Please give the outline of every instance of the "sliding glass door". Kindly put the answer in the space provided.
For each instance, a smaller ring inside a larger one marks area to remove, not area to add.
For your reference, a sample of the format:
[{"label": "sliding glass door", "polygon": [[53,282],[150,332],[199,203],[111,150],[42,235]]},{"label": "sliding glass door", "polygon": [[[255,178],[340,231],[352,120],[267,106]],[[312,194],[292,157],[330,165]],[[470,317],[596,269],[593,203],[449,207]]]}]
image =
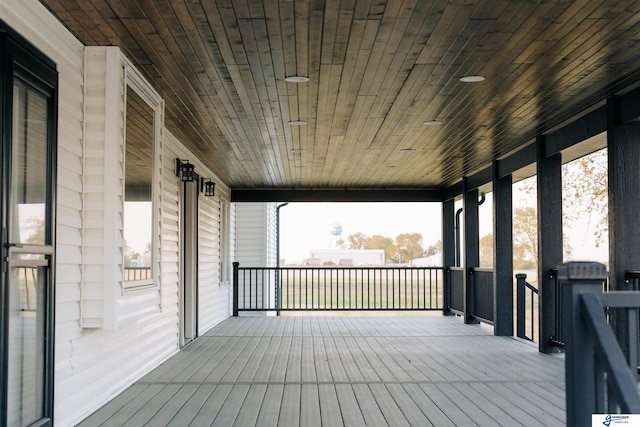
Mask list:
[{"label": "sliding glass door", "polygon": [[54,202],[55,174],[55,101],[57,75],[54,68],[4,33],[3,46],[2,105],[2,172],[0,180],[0,195],[2,210],[2,274],[0,278],[0,349],[1,404],[0,425],[10,426],[51,425],[53,414],[53,277],[55,206]]}]

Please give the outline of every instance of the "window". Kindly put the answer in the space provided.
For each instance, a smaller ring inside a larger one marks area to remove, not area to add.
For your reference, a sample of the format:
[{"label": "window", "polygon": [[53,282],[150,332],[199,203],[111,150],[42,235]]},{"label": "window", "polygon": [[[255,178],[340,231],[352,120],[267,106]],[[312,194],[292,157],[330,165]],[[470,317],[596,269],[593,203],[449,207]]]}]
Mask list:
[{"label": "window", "polygon": [[126,101],[125,108],[124,191],[123,228],[123,280],[125,290],[153,287],[157,286],[158,273],[157,269],[159,240],[158,235],[160,214],[153,208],[160,205],[158,197],[159,190],[156,185],[161,178],[155,172],[159,164],[159,143],[161,102],[144,85],[141,78],[131,69],[127,69]]}]

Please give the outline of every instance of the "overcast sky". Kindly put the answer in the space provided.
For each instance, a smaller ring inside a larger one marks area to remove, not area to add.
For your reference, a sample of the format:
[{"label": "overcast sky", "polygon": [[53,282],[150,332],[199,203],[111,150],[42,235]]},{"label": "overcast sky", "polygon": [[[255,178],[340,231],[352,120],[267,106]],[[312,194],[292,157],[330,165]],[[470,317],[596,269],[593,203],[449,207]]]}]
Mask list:
[{"label": "overcast sky", "polygon": [[441,239],[441,203],[292,203],[280,209],[281,238],[280,254],[286,263],[297,262],[309,257],[310,250],[333,249],[336,238],[332,234],[333,224],[342,225],[342,237],[345,241],[349,235],[360,232],[370,236],[377,234],[394,239],[398,235],[404,233],[420,233],[423,237],[423,246],[427,247]]},{"label": "overcast sky", "polygon": [[[309,256],[310,251],[322,249],[334,249],[336,238],[332,234],[333,224],[339,224],[343,227],[341,236],[345,241],[350,234],[360,232],[370,236],[377,234],[394,239],[398,235],[404,233],[420,233],[423,237],[423,247],[427,247],[441,239],[442,222],[441,217],[442,208],[440,203],[292,203],[280,209],[280,255],[287,264],[301,261]],[[572,259],[607,262],[607,246],[596,248],[593,236],[595,223],[586,219],[583,223],[579,221],[573,223],[570,230],[565,230],[568,240],[573,249]],[[484,204],[479,209],[480,237],[492,232],[493,223],[492,210],[492,194],[488,193]],[[535,207],[535,196],[522,194],[518,184],[514,186],[514,208],[529,206]],[[461,202],[457,202],[456,209],[461,208]]]}]

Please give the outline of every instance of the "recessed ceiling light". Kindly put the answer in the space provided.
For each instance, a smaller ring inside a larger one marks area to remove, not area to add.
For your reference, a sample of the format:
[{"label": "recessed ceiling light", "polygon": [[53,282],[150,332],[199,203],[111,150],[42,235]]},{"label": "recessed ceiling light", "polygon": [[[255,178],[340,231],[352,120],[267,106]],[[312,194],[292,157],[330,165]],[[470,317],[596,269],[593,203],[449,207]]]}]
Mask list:
[{"label": "recessed ceiling light", "polygon": [[406,148],[399,150],[404,153],[412,153],[416,151],[415,149],[411,148]]},{"label": "recessed ceiling light", "polygon": [[426,121],[422,124],[432,126],[441,125],[443,122],[439,120],[430,120]]},{"label": "recessed ceiling light", "polygon": [[294,121],[289,121],[288,124],[294,126],[298,126],[305,125],[306,123],[306,121],[300,120],[292,120]]},{"label": "recessed ceiling light", "polygon": [[309,80],[309,78],[304,76],[300,76],[294,75],[296,76],[290,76],[285,78],[285,81],[295,83],[301,83],[308,82]]},{"label": "recessed ceiling light", "polygon": [[481,82],[485,80],[485,77],[477,75],[471,75],[469,76],[465,76],[460,78],[461,83],[462,82],[469,83],[474,83]]}]

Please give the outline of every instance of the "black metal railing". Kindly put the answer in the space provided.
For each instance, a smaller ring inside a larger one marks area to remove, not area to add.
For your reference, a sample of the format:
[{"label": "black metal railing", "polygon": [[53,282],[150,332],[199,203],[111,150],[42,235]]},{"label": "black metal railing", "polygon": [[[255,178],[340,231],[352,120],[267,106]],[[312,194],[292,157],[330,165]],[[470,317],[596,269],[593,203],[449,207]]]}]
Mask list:
[{"label": "black metal railing", "polygon": [[[467,307],[470,317],[490,324],[494,324],[494,294],[493,269],[477,268],[469,268],[469,287],[471,306]],[[449,304],[447,310],[458,315],[464,315],[465,307],[465,269],[461,267],[446,267],[446,273],[448,277]]]},{"label": "black metal railing", "polygon": [[288,311],[371,310],[443,310],[443,269],[439,267],[240,267],[238,263],[234,263],[234,315],[241,311]]},{"label": "black metal railing", "polygon": [[151,267],[124,267],[124,281],[132,281],[152,279],[152,271]]},{"label": "black metal railing", "polygon": [[448,276],[448,282],[450,297],[450,303],[447,309],[455,313],[460,315],[464,313],[464,269],[461,267],[449,267],[445,270]]},{"label": "black metal railing", "polygon": [[516,275],[516,333],[517,337],[532,341],[536,341],[538,326],[539,300],[539,293],[537,288],[526,281],[527,275],[522,272]]},{"label": "black metal railing", "polygon": [[558,280],[558,269],[551,269],[547,278],[553,283],[553,288],[555,291],[555,305],[553,327],[553,333],[549,338],[549,343],[554,346],[561,348],[564,348],[565,344],[565,340],[564,333],[565,329],[564,324],[564,316],[563,311],[565,307],[563,301],[564,297],[563,294],[563,290]]},{"label": "black metal railing", "polygon": [[602,292],[603,283],[606,278],[606,270],[603,264],[570,262],[559,267],[559,282],[563,289],[563,305],[565,317],[565,344],[567,424],[570,427],[588,425],[592,420],[592,414],[601,414],[640,413],[640,396],[638,392],[636,379],[637,371],[637,360],[631,363],[627,360],[607,320],[605,308],[626,309],[630,319],[628,326],[632,343],[637,349],[638,323],[637,313],[640,306],[640,291],[628,291]]},{"label": "black metal railing", "polygon": [[38,303],[38,267],[16,267],[17,276],[19,307],[20,311],[27,312],[32,312],[36,311]]},{"label": "black metal railing", "polygon": [[494,289],[493,270],[484,268],[472,268],[469,273],[470,287],[473,294],[472,298],[473,304],[471,311],[472,316],[476,319],[493,325],[495,320],[494,307]]},{"label": "black metal railing", "polygon": [[[636,309],[631,309],[627,308],[623,308],[626,312],[622,319],[618,318],[618,320],[625,320],[627,323],[627,328],[626,341],[624,345],[627,360],[637,381],[640,382],[640,337],[637,332],[640,331],[640,310]],[[626,290],[633,291],[640,291],[640,271],[636,270],[625,270],[625,276]],[[609,316],[613,315],[612,311],[617,309],[610,305]]]}]

